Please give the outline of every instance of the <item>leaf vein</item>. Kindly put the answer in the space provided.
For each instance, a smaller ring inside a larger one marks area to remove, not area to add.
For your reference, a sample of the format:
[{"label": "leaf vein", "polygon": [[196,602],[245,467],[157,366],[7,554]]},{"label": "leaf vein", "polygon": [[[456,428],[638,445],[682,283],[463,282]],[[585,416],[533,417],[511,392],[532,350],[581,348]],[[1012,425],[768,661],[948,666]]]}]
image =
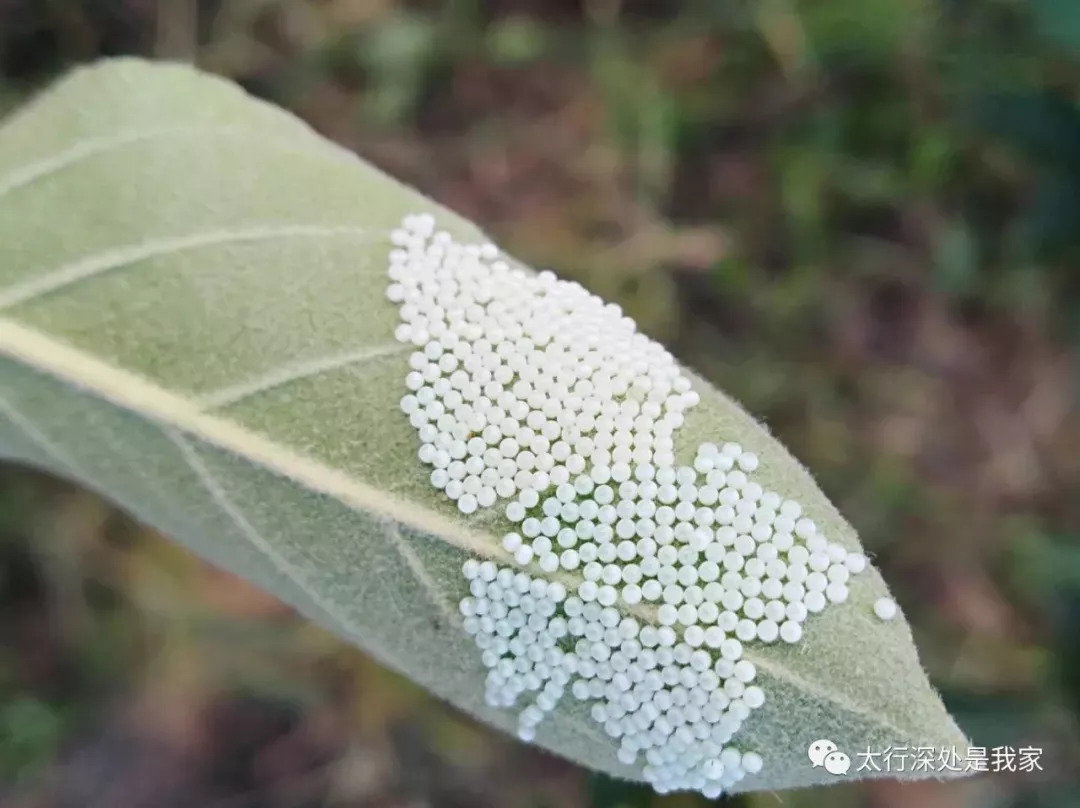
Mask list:
[{"label": "leaf vein", "polygon": [[460,521],[378,490],[320,462],[299,454],[235,423],[212,414],[200,412],[191,402],[132,373],[112,366],[8,319],[0,318],[0,353],[123,409],[181,432],[198,436],[200,440],[246,458],[253,464],[294,482],[311,491],[331,496],[344,503],[402,523],[417,530],[435,535],[465,551],[506,564],[512,563],[512,557],[498,543],[465,528]]},{"label": "leaf vein", "polygon": [[[181,126],[177,127],[163,127],[108,137],[89,138],[76,142],[65,150],[28,164],[0,179],[0,199],[14,191],[56,174],[89,158],[129,146],[162,138],[181,137],[245,135],[258,138],[260,145],[274,145],[274,141],[247,126]],[[295,149],[298,153],[316,153],[314,149],[307,150]],[[280,145],[284,148],[293,144],[282,141]]]},{"label": "leaf vein", "polygon": [[[333,615],[339,620],[344,620],[330,604],[324,602],[318,594],[305,583],[297,568],[278,552],[272,543],[264,537],[247,518],[240,508],[233,503],[224,489],[199,456],[197,451],[181,433],[174,429],[162,426],[162,432],[177,448],[183,459],[220,510],[255,548],[261,551],[280,573],[295,584],[327,615]],[[356,627],[350,626],[351,630],[356,634]]]},{"label": "leaf vein", "polygon": [[76,476],[81,476],[78,467],[63,450],[56,446],[56,444],[34,425],[32,421],[4,396],[0,395],[0,411],[7,419],[11,423],[25,435],[30,442],[37,446],[47,455],[52,457]]},{"label": "leaf vein", "polygon": [[380,358],[414,350],[414,346],[393,342],[350,351],[322,356],[273,368],[262,375],[244,382],[227,386],[211,392],[202,394],[200,398],[202,409],[208,411],[232,406],[260,393],[300,380],[313,377],[349,366],[358,365]]},{"label": "leaf vein", "polygon": [[384,529],[395,549],[428,594],[430,599],[443,614],[449,623],[457,623],[458,612],[440,593],[439,589],[425,567],[422,561],[401,533],[399,526],[394,520],[384,520]]},{"label": "leaf vein", "polygon": [[371,231],[360,227],[340,225],[287,225],[276,223],[254,225],[248,228],[207,231],[181,236],[157,239],[112,249],[71,262],[35,278],[0,289],[0,311],[33,300],[83,280],[151,258],[187,251],[237,243],[296,238],[325,238],[338,236],[371,237]]}]

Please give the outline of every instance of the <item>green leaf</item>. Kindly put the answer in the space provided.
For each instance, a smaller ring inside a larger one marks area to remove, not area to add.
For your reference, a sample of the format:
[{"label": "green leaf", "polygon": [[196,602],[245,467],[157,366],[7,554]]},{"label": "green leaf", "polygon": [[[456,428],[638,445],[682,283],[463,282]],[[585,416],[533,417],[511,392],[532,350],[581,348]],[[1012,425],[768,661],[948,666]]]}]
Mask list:
[{"label": "green leaf", "polygon": [[[516,717],[484,705],[480,656],[461,627],[455,603],[467,592],[460,565],[471,556],[511,563],[496,537],[509,526],[498,507],[467,518],[429,484],[411,425],[398,409],[408,352],[391,338],[398,312],[384,297],[388,231],[407,213],[429,211],[455,236],[480,239],[478,229],[316,135],[298,119],[244,95],[236,86],[181,67],[122,60],[77,72],[0,129],[0,453],[81,482],[210,560],[251,580],[462,709],[507,730]],[[898,744],[964,747],[965,741],[925,678],[905,622],[880,623],[870,606],[887,588],[873,570],[853,578],[849,602],[812,617],[798,646],[747,647],[768,697],[736,738],[765,757],[765,771],[742,781],[742,789],[774,789],[836,780],[806,758],[808,743],[825,736],[850,752]],[[832,540],[856,549],[857,537],[798,462],[732,401],[693,376],[703,400],[677,432],[677,454],[684,461],[703,440],[738,440],[761,458],[760,483],[797,499]],[[622,778],[639,779],[639,769],[619,764],[613,744],[580,704],[567,698],[539,728],[538,744],[580,763]]]}]

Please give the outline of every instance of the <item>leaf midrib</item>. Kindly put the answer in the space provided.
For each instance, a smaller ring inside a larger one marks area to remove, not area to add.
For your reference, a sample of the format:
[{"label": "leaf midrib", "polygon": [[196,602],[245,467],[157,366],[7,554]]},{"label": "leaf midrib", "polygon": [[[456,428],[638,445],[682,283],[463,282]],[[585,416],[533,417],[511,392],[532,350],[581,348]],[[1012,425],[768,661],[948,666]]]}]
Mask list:
[{"label": "leaf midrib", "polygon": [[512,558],[499,546],[493,547],[488,537],[467,530],[453,520],[408,501],[375,489],[339,471],[264,438],[229,420],[201,411],[188,400],[130,372],[110,365],[7,318],[0,318],[0,352],[36,370],[46,372],[68,385],[84,390],[119,407],[158,423],[168,425],[217,447],[241,456],[266,469],[316,492],[333,496],[346,504],[408,525],[446,540],[460,549],[503,563],[512,563]]},{"label": "leaf midrib", "polygon": [[[333,497],[342,503],[423,532],[468,553],[511,567],[522,568],[491,535],[474,533],[453,520],[407,500],[377,490],[341,472],[265,438],[232,421],[201,410],[190,401],[128,371],[110,365],[7,318],[0,318],[0,352],[38,371],[45,371],[68,386],[78,388],[167,428],[190,434],[209,444],[244,457],[248,461],[315,492]],[[743,655],[768,674],[843,710],[905,737],[911,733],[883,718],[880,713],[848,701],[747,647]],[[656,609],[642,605],[629,611],[635,616],[655,625]],[[561,572],[552,577],[573,588],[582,580],[580,576]],[[307,590],[302,581],[291,575],[295,583]]]}]

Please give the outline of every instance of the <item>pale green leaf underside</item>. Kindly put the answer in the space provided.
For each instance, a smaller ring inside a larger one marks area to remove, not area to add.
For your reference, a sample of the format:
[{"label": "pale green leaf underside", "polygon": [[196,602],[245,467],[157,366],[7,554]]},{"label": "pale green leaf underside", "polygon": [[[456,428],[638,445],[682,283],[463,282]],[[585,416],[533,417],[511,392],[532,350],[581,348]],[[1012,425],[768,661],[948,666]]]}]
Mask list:
[{"label": "pale green leaf underside", "polygon": [[[459,237],[481,238],[473,226],[327,142],[293,117],[247,97],[234,86],[187,69],[120,61],[78,72],[0,129],[0,453],[80,481],[212,561],[261,585],[457,706],[509,730],[515,719],[482,703],[484,669],[455,612],[465,587],[459,566],[470,555],[509,561],[499,545],[500,509],[465,519],[428,483],[413,431],[399,410],[407,352],[391,340],[398,312],[383,296],[387,232],[404,214],[428,210]],[[801,645],[748,648],[768,697],[737,739],[764,754],[765,770],[739,788],[782,788],[835,780],[809,765],[805,751],[810,741],[827,736],[848,752],[897,744],[965,747],[965,741],[924,678],[907,625],[877,621],[869,605],[887,590],[877,572],[854,577],[849,603],[809,619]],[[857,538],[795,460],[733,402],[695,378],[704,401],[677,435],[684,463],[702,440],[736,439],[761,457],[760,483],[799,500],[830,537],[854,549]],[[576,703],[569,698],[539,729],[538,743],[584,765],[636,780],[638,771],[617,763],[613,746]]]}]

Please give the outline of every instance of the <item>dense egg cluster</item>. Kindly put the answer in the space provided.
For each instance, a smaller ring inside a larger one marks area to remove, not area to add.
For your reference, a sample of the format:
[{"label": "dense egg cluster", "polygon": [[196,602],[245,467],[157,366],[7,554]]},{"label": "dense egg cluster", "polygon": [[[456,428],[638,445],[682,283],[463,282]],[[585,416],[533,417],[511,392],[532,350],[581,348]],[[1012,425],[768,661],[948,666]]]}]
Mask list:
[{"label": "dense egg cluster", "polygon": [[741,752],[729,742],[753,709],[764,704],[765,694],[754,682],[756,666],[741,657],[741,644],[733,640],[723,643],[718,659],[702,648],[694,649],[671,627],[646,625],[614,608],[568,593],[563,585],[489,562],[469,560],[463,570],[471,592],[461,603],[465,630],[474,636],[488,670],[485,698],[492,706],[513,707],[524,694],[530,701],[518,715],[518,735],[524,740],[533,740],[537,726],[568,691],[578,700],[591,702],[590,715],[612,739],[619,739],[617,758],[628,766],[644,756],[643,776],[660,792],[693,787],[714,798],[747,774],[760,771],[764,762],[756,752]]},{"label": "dense egg cluster", "polygon": [[435,232],[431,216],[411,216],[390,236],[395,246],[390,255],[388,299],[400,305],[401,320],[394,337],[415,347],[400,406],[420,435],[419,460],[434,467],[430,478],[466,515],[527,490],[541,491],[564,483],[595,465],[629,468],[632,463],[674,463],[672,435],[699,398],[668,351],[638,332],[633,321],[577,284],[558,280],[550,271],[533,275],[509,265],[493,245],[460,244],[444,232]]},{"label": "dense egg cluster", "polygon": [[[759,457],[735,442],[701,444],[690,466],[676,465],[673,436],[699,398],[668,352],[640,334],[622,312],[571,283],[510,268],[493,245],[462,245],[419,214],[393,232],[388,298],[402,307],[397,339],[416,345],[401,406],[420,435],[420,460],[433,467],[430,480],[467,514],[503,499],[511,529],[501,541],[514,567],[469,559],[462,569],[470,591],[460,604],[464,628],[474,638],[487,670],[485,696],[491,706],[518,708],[518,734],[526,741],[566,694],[589,704],[589,714],[617,744],[617,758],[625,765],[641,765],[642,776],[661,792],[691,788],[714,798],[765,765],[760,753],[736,748],[735,735],[766,698],[749,651],[753,644],[799,643],[809,616],[848,599],[848,578],[866,568],[866,557],[827,539],[797,502],[754,481]],[[888,620],[886,605],[874,610]]]}]

